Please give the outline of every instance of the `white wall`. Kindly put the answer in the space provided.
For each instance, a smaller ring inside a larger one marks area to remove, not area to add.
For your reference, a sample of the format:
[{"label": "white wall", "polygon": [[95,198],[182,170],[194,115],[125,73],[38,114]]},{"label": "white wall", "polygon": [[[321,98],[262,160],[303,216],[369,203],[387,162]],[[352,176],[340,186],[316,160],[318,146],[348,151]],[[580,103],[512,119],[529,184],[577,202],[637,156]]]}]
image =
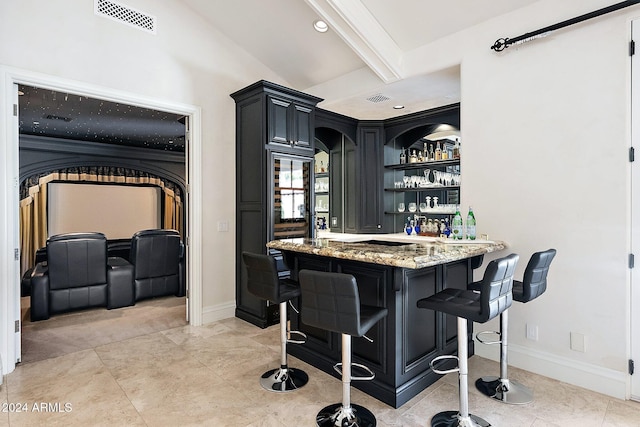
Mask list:
[{"label": "white wall", "polygon": [[[201,108],[202,136],[202,238],[203,280],[203,318],[216,317],[215,310],[233,311],[235,304],[235,285],[234,232],[217,232],[217,221],[228,221],[230,230],[235,230],[235,189],[234,183],[235,145],[235,105],[229,94],[262,78],[286,85],[281,79],[178,2],[143,0],[126,0],[127,5],[157,17],[158,27],[157,36],[94,15],[93,1],[59,0],[54,1],[20,0],[2,0],[0,6],[0,64],[46,75],[175,104],[193,105]],[[0,283],[1,291],[14,284]],[[3,188],[10,188],[4,181]]]},{"label": "white wall", "polygon": [[[407,74],[417,74],[434,63],[427,58],[436,57],[439,65],[461,62],[461,104],[463,205],[473,205],[479,232],[509,242],[509,251],[521,254],[517,277],[521,277],[531,253],[553,247],[559,250],[550,272],[548,292],[530,304],[513,303],[509,318],[510,364],[619,397],[628,396],[627,361],[629,357],[629,272],[627,262],[630,245],[630,164],[627,157],[630,144],[630,58],[628,54],[631,19],[640,16],[637,6],[552,33],[547,37],[495,53],[489,48],[498,37],[513,37],[611,4],[606,1],[563,2],[541,1],[526,9],[455,35],[434,45],[421,47],[406,57]],[[570,349],[570,332],[585,334],[586,352]],[[476,353],[498,360],[498,347],[476,345]],[[525,339],[526,323],[539,326],[539,341]],[[497,320],[485,325],[476,325],[476,330],[498,330]]]}]

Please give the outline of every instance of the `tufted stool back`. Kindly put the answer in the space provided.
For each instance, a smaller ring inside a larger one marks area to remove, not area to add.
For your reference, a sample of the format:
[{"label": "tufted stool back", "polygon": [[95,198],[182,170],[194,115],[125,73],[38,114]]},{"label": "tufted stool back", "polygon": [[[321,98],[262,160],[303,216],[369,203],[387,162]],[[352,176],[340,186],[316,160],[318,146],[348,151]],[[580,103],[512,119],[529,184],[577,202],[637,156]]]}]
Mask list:
[{"label": "tufted stool back", "polygon": [[513,291],[513,298],[517,301],[525,303],[530,301],[536,298],[546,291],[547,283],[547,275],[550,265],[556,254],[556,249],[548,249],[548,250],[534,253],[530,259],[525,270],[522,282],[514,280]]}]

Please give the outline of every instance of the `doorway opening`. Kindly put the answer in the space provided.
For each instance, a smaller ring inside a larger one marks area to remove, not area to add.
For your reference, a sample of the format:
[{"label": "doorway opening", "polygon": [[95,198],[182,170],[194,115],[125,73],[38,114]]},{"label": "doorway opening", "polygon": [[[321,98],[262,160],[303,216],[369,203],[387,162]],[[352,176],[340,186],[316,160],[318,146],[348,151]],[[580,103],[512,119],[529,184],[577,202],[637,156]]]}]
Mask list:
[{"label": "doorway opening", "polygon": [[0,299],[6,308],[5,315],[0,318],[0,338],[3,343],[2,360],[4,373],[12,373],[16,363],[21,361],[21,340],[20,261],[18,194],[20,170],[19,166],[18,97],[19,85],[26,85],[51,91],[98,99],[103,101],[143,108],[180,115],[185,118],[186,132],[184,155],[185,159],[184,169],[185,187],[191,191],[185,195],[185,221],[184,240],[188,254],[186,268],[186,280],[188,287],[186,305],[186,315],[191,325],[200,325],[202,321],[202,295],[200,267],[201,263],[201,223],[199,209],[193,208],[200,205],[201,176],[200,171],[200,110],[193,106],[166,102],[95,86],[9,68],[0,67],[5,83],[0,91],[5,101],[0,108],[0,115],[8,130],[0,136],[5,150],[7,165],[4,176],[15,185],[8,190],[0,190],[0,200],[4,202],[5,209],[1,216],[8,234],[5,242],[0,251],[8,261],[4,263],[3,286],[0,286]]}]

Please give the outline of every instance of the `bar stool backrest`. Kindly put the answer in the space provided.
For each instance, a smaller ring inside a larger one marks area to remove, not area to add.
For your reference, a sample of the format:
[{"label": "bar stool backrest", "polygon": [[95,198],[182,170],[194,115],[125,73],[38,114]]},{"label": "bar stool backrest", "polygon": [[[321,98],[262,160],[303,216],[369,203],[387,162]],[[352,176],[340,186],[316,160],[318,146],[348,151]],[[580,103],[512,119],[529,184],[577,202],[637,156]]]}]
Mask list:
[{"label": "bar stool backrest", "polygon": [[250,293],[260,298],[276,303],[280,303],[279,286],[279,278],[275,259],[268,255],[243,252],[242,257],[246,267],[247,275],[247,288]]},{"label": "bar stool backrest", "polygon": [[360,303],[356,279],[351,275],[339,273],[325,272],[306,270],[300,270],[299,275],[299,281],[301,289],[301,306],[302,322],[310,326],[343,334],[360,337],[367,332],[361,329],[360,319]]},{"label": "bar stool backrest", "polygon": [[513,281],[513,277],[519,256],[516,254],[512,254],[506,257],[491,261],[485,271],[483,279],[481,283],[481,295],[480,299],[481,305],[481,319],[476,321],[484,322],[497,316],[512,305],[513,298],[512,293]]},{"label": "bar stool backrest", "polygon": [[536,298],[546,291],[547,283],[547,275],[550,265],[556,254],[556,249],[548,249],[548,250],[534,253],[530,259],[525,270],[523,278],[523,289],[522,302],[527,302]]}]

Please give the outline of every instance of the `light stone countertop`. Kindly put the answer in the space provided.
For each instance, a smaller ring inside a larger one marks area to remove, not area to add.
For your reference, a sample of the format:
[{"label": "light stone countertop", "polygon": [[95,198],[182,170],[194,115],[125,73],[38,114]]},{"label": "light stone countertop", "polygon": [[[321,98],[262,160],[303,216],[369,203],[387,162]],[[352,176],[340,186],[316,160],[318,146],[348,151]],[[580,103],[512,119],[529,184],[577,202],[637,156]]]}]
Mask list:
[{"label": "light stone countertop", "polygon": [[401,234],[353,234],[323,233],[317,238],[301,238],[274,240],[268,243],[267,247],[275,249],[364,262],[405,268],[416,269],[432,266],[506,249],[507,245],[503,241],[487,240],[472,240],[454,241],[450,239],[445,240],[438,238]]}]

